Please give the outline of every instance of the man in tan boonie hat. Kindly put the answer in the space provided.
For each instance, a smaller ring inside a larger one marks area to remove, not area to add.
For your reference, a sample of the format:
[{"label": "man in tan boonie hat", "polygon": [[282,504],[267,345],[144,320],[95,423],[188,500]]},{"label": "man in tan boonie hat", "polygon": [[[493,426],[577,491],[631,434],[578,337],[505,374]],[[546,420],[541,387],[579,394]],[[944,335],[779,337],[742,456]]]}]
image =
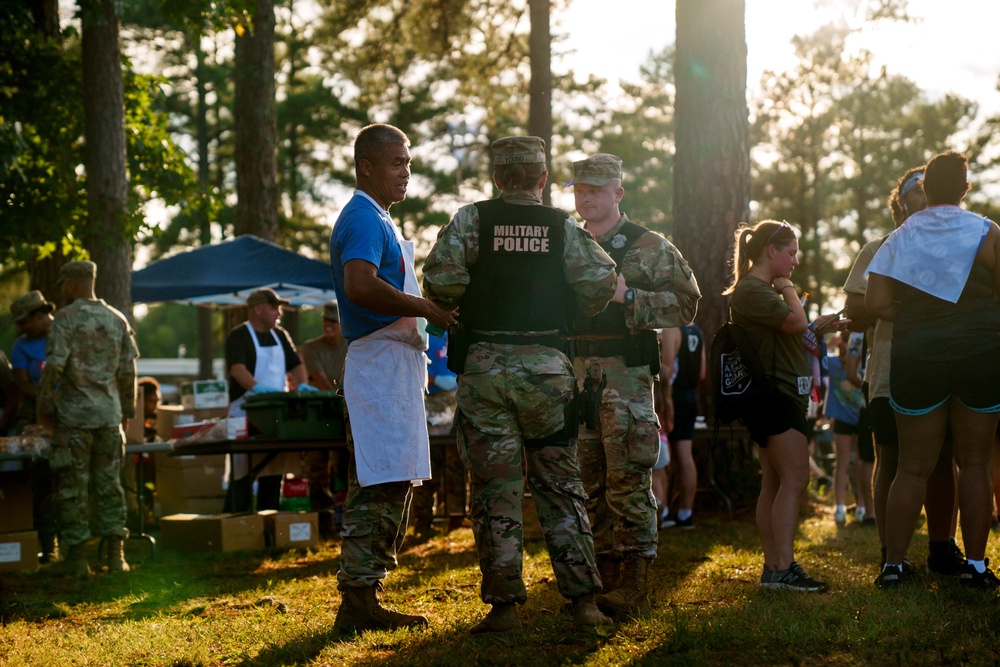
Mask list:
[{"label": "man in tan boonie hat", "polygon": [[277,293],[272,289],[268,288],[264,288],[251,292],[246,301],[246,306],[251,307],[265,303],[273,306],[286,305],[291,305],[288,300],[281,299]]},{"label": "man in tan boonie hat", "polygon": [[616,179],[622,180],[622,160],[613,154],[599,153],[582,160],[574,162],[574,177],[570,184],[587,184],[602,187],[607,185]]},{"label": "man in tan boonie hat", "polygon": [[537,136],[513,136],[499,139],[491,143],[494,154],[494,165],[541,163],[546,162],[545,155],[545,141]]},{"label": "man in tan boonie hat", "polygon": [[37,312],[50,313],[55,310],[55,306],[46,300],[43,294],[38,290],[33,290],[16,299],[10,306],[10,311],[13,318],[16,323],[20,323],[29,316]]},{"label": "man in tan boonie hat", "polygon": [[94,262],[86,260],[68,262],[62,265],[56,285],[60,285],[66,279],[84,278],[95,279],[97,267]]}]

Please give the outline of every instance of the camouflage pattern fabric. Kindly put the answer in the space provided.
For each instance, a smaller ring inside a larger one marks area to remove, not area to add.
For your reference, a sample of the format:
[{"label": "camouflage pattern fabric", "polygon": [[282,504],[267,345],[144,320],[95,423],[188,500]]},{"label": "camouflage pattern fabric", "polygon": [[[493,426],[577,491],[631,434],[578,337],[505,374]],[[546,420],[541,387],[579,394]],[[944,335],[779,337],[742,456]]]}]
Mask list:
[{"label": "camouflage pattern fabric", "polygon": [[350,462],[348,470],[348,491],[344,506],[343,524],[341,530],[342,544],[338,582],[343,587],[369,587],[375,585],[386,577],[389,571],[397,568],[396,554],[401,546],[405,535],[410,504],[412,496],[410,482],[396,482],[360,487],[357,477],[353,447],[350,447]]},{"label": "camouflage pattern fabric", "polygon": [[124,316],[101,299],[81,299],[56,312],[46,346],[46,364],[43,370],[37,401],[39,414],[55,414],[59,425],[80,428],[96,428],[118,426],[125,417],[133,417],[136,387],[136,360],[138,351],[130,326]]},{"label": "camouflage pattern fabric", "polygon": [[127,537],[125,525],[126,513],[124,492],[120,482],[120,473],[123,463],[125,440],[121,427],[86,429],[62,426],[58,422],[51,441],[50,465],[56,476],[56,491],[60,512],[60,533],[62,541],[68,545],[80,544],[91,537],[91,522],[100,536]]},{"label": "camouflage pattern fabric", "polygon": [[[635,289],[635,300],[633,306],[626,309],[626,325],[633,330],[657,329],[683,326],[693,321],[701,295],[696,279],[687,262],[675,246],[655,232],[644,234],[638,238],[626,254],[620,271],[625,277],[627,285]],[[619,222],[596,240],[603,243],[610,240],[612,244],[628,217],[623,214]]]},{"label": "camouflage pattern fabric", "polygon": [[[459,377],[457,426],[459,451],[472,479],[472,519],[483,579],[481,594],[485,603],[525,601],[526,592],[522,576],[523,541],[522,508],[523,493],[522,455],[527,463],[527,482],[535,502],[561,595],[572,599],[593,593],[599,582],[576,456],[576,439],[565,444],[542,446],[525,442],[549,437],[564,429],[565,408],[574,395],[572,366],[565,354],[544,346],[477,343],[468,350],[464,373]],[[469,267],[478,259],[479,215],[475,204],[462,207],[441,231],[425,263],[423,281],[425,296],[446,307],[456,307],[470,281]],[[587,231],[568,215],[565,221],[564,274],[584,314],[595,315],[603,309],[614,294],[617,283],[614,262]],[[527,205],[542,204],[532,192],[503,193],[506,202]]]},{"label": "camouflage pattern fabric", "polygon": [[457,426],[459,452],[471,474],[473,495],[471,516],[483,578],[481,594],[484,603],[525,602],[527,595],[522,575],[524,476],[521,457],[526,461],[527,483],[536,507],[560,593],[571,600],[592,593],[599,584],[592,539],[576,455],[576,440],[561,445],[535,446],[524,441],[543,438],[563,430],[565,405],[574,397],[570,361],[560,352],[540,346],[477,344],[470,349],[465,370],[459,381]]},{"label": "camouflage pattern fabric", "polygon": [[[478,256],[479,216],[476,206],[472,204],[460,208],[448,225],[440,230],[435,244],[425,262],[423,277],[423,291],[425,296],[445,307],[456,308],[469,282],[469,267],[475,263]],[[574,219],[567,216],[565,223],[564,272],[584,312],[590,316],[600,312],[614,293],[616,278],[613,261]],[[502,196],[506,202],[530,205],[541,204],[531,193],[522,192]]]},{"label": "camouflage pattern fabric", "polygon": [[[591,365],[596,364],[607,373],[607,384],[601,401],[599,429],[581,429],[579,446],[580,466],[588,496],[588,510],[594,531],[595,550],[598,554],[637,555],[646,558],[655,558],[657,544],[656,503],[651,491],[651,468],[658,456],[658,422],[653,405],[652,389],[654,378],[646,367],[627,367],[622,356],[576,358],[574,366],[577,379],[581,386]],[[620,268],[628,286],[635,290],[635,303],[625,309],[625,324],[633,330],[679,327],[693,321],[701,294],[696,280],[688,264],[676,247],[656,233],[645,233],[639,237],[626,253]],[[628,218],[623,214],[620,220],[597,240],[613,246]],[[662,369],[667,375],[673,369]]]},{"label": "camouflage pattern fabric", "polygon": [[588,497],[587,506],[590,522],[593,528],[595,552],[600,555],[615,555],[620,559],[631,553],[646,558],[655,558],[657,549],[656,503],[651,490],[651,469],[659,455],[658,421],[653,407],[652,380],[648,366],[626,367],[622,357],[587,357],[576,359],[574,363],[577,379],[581,386],[588,370],[595,364],[607,374],[607,383],[600,405],[598,429],[590,430],[581,425],[578,448],[582,481]]}]

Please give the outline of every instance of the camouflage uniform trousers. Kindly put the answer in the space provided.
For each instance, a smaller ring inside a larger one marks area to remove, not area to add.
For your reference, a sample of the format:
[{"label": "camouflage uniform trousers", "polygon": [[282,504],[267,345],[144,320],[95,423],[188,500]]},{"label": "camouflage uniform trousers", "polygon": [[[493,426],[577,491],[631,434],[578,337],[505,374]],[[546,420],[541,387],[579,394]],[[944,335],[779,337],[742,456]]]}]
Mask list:
[{"label": "camouflage uniform trousers", "polygon": [[69,546],[83,543],[91,537],[91,524],[100,536],[127,538],[125,495],[120,480],[125,444],[124,435],[120,427],[92,428],[77,428],[57,425],[53,431],[50,461],[57,480],[56,487],[61,527],[61,539]]},{"label": "camouflage uniform trousers", "polygon": [[480,597],[486,604],[526,601],[527,593],[522,575],[524,482],[522,456],[526,459],[527,483],[535,504],[560,593],[569,600],[591,594],[600,583],[576,455],[576,439],[559,438],[550,445],[543,438],[564,432],[565,409],[573,397],[573,381],[569,359],[554,350],[537,346],[479,345],[471,348],[459,386],[457,428],[459,453],[472,476],[472,522],[483,579]]},{"label": "camouflage uniform trousers", "polygon": [[405,535],[410,504],[412,496],[410,481],[385,483],[362,487],[358,483],[353,447],[351,447],[348,471],[348,488],[344,506],[343,522],[340,535],[343,539],[338,577],[340,587],[368,587],[376,585],[398,566],[396,556]]},{"label": "camouflage uniform trousers", "polygon": [[581,427],[579,439],[579,461],[583,484],[588,496],[587,507],[594,535],[595,551],[601,555],[614,555],[620,558],[633,554],[646,558],[656,558],[657,545],[656,502],[651,491],[651,469],[657,460],[659,451],[658,422],[653,406],[652,389],[653,382],[648,366],[626,367],[622,357],[586,357],[577,359],[574,364],[577,377],[582,386],[588,368],[593,364],[599,365],[607,374],[607,382],[600,405],[598,430]]}]

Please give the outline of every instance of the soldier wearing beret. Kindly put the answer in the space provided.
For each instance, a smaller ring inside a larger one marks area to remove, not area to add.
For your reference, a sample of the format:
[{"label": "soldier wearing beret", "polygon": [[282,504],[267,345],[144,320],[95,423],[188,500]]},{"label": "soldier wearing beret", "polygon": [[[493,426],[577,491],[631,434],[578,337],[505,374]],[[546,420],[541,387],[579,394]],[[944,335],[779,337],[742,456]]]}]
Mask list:
[{"label": "soldier wearing beret", "polygon": [[600,585],[576,456],[575,382],[565,337],[575,301],[590,316],[602,310],[616,290],[614,262],[579,224],[563,211],[542,205],[541,192],[548,177],[543,141],[537,137],[510,137],[494,141],[494,182],[501,192],[500,198],[464,206],[442,230],[424,265],[424,288],[429,297],[447,308],[458,307],[461,329],[450,332],[449,360],[460,365],[456,423],[459,452],[472,477],[472,520],[482,574],[481,598],[493,609],[471,632],[501,632],[521,627],[516,605],[525,603],[527,594],[522,575],[522,453],[527,461],[527,482],[538,512],[560,593],[573,601],[573,618],[578,625],[606,625],[612,622],[598,610],[593,596]]},{"label": "soldier wearing beret", "polygon": [[659,454],[658,424],[652,392],[660,358],[655,329],[685,325],[694,318],[700,294],[695,278],[679,250],[661,236],[631,221],[618,208],[625,191],[622,186],[622,161],[615,155],[598,154],[574,163],[573,185],[576,207],[587,228],[618,265],[619,287],[610,305],[596,316],[575,318],[572,328],[576,354],[574,366],[578,381],[598,394],[592,404],[597,408],[580,432],[579,459],[604,590],[597,602],[607,613],[620,614],[637,611],[648,605],[646,578],[648,564],[655,558],[657,546],[656,502],[651,492],[651,470]]},{"label": "soldier wearing beret", "polygon": [[68,549],[64,568],[70,573],[82,577],[89,576],[90,572],[84,549],[93,525],[108,542],[108,571],[128,571],[124,556],[124,540],[127,536],[125,495],[120,480],[125,441],[122,426],[125,419],[134,417],[137,348],[132,330],[124,315],[94,295],[94,284],[97,266],[91,261],[74,261],[62,266],[58,281],[65,306],[56,312],[47,343],[46,358],[37,399],[38,423],[52,428],[50,463],[56,475],[62,539]]}]

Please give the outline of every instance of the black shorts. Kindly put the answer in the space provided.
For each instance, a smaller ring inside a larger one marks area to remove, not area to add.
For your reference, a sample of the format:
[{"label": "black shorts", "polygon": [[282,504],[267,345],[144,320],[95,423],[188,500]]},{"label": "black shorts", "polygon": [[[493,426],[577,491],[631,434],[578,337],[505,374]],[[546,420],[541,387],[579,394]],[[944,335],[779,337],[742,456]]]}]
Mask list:
[{"label": "black shorts", "polygon": [[885,446],[898,447],[898,433],[894,413],[888,397],[879,397],[870,400],[869,411],[871,426],[875,443],[879,446]]},{"label": "black shorts", "polygon": [[762,448],[767,448],[767,437],[782,434],[791,428],[805,435],[807,429],[805,409],[801,407],[800,403],[780,391],[775,391],[768,397],[759,399],[758,403],[748,410],[742,420],[749,432],[752,439]]},{"label": "black shorts", "polygon": [[841,435],[856,435],[858,432],[858,426],[840,419],[833,419],[833,433]]},{"label": "black shorts", "polygon": [[917,416],[929,413],[955,396],[965,407],[975,412],[984,413],[1000,413],[1000,382],[996,381],[1000,373],[1000,347],[959,360],[937,361],[908,359],[892,354],[890,369],[890,401],[893,409],[898,413],[909,416]]},{"label": "black shorts", "polygon": [[871,424],[871,419],[870,410],[867,406],[860,409],[857,431],[858,454],[861,461],[868,463],[874,463],[875,459],[873,435]]},{"label": "black shorts", "polygon": [[694,440],[694,428],[697,417],[698,409],[697,395],[695,391],[683,391],[673,396],[674,416],[674,428],[668,435],[670,442],[675,442],[681,440]]}]

